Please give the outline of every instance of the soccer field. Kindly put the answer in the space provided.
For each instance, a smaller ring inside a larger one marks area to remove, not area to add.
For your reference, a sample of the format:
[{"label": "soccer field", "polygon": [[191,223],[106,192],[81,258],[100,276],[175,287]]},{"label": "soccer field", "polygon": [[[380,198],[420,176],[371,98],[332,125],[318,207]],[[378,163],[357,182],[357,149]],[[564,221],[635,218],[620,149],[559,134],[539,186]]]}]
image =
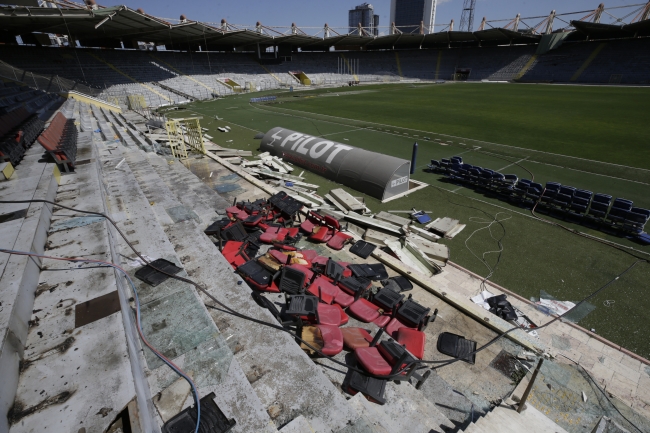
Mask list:
[{"label": "soccer field", "polygon": [[[276,104],[250,104],[246,95],[187,105],[172,116],[203,115],[201,125],[209,129],[216,143],[225,147],[255,151],[259,143],[252,136],[278,126],[409,159],[414,140],[420,144],[416,173],[412,177],[432,185],[404,198],[385,204],[366,196],[366,202],[372,211],[418,208],[432,212],[432,217],[451,216],[468,225],[455,239],[442,241],[450,246],[453,261],[483,276],[494,270],[493,281],[525,297],[539,297],[542,290],[561,300],[578,301],[607,282],[635,261],[634,255],[645,259],[650,258],[650,247],[569,222],[554,220],[567,226],[619,244],[626,252],[589,240],[535,219],[530,211],[494,197],[443,180],[442,176],[423,171],[429,160],[461,155],[467,163],[529,178],[541,183],[551,181],[634,200],[636,206],[650,208],[650,155],[645,115],[650,89],[639,88],[461,83],[440,85],[387,85],[279,93]],[[642,263],[588,303],[594,308],[579,324],[645,357],[650,357],[650,342],[640,330],[640,324],[650,320],[649,302],[646,295],[650,273],[650,265]],[[306,171],[307,181],[322,186],[317,192],[324,195],[337,184]],[[216,127],[230,124],[231,133],[220,133]]]}]

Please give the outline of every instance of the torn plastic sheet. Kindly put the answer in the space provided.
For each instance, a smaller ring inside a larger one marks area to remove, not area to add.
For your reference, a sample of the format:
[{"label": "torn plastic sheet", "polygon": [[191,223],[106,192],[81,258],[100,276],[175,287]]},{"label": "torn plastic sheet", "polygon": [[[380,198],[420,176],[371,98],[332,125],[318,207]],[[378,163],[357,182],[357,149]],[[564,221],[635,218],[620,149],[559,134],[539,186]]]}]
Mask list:
[{"label": "torn plastic sheet", "polygon": [[540,299],[535,303],[540,311],[548,315],[552,314],[559,315],[567,314],[562,318],[575,323],[577,323],[597,308],[593,305],[585,302],[575,309],[576,304],[570,301],[561,301],[544,291],[540,291]]},{"label": "torn plastic sheet", "polygon": [[[184,354],[191,351],[207,341],[213,340],[220,335],[216,326],[195,294],[190,289],[179,291],[141,306],[141,318],[143,331],[150,343],[165,356],[173,360]],[[152,371],[164,364],[149,349],[145,349],[145,357],[148,366]]]},{"label": "torn plastic sheet", "polygon": [[[196,385],[200,388],[218,385],[226,380],[228,376],[231,363],[234,356],[230,346],[222,334],[215,338],[206,341],[174,360],[175,363],[186,372],[191,375]],[[159,387],[164,389],[173,384],[179,378],[174,372],[167,368],[158,368],[154,373]]]}]

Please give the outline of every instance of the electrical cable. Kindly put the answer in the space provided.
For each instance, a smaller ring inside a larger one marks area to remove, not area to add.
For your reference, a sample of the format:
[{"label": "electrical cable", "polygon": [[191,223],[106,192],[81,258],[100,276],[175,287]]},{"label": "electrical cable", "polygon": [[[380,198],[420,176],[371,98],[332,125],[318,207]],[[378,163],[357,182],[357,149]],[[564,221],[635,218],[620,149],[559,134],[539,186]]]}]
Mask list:
[{"label": "electrical cable", "polygon": [[[197,421],[195,433],[198,433],[200,424],[200,400],[197,388],[192,379],[170,360],[154,348],[148,341],[144,335],[142,328],[140,303],[138,293],[135,285],[126,270],[113,263],[98,260],[83,258],[67,258],[57,257],[39,254],[32,252],[26,252],[0,248],[0,252],[15,255],[21,255],[61,261],[89,263],[96,263],[102,265],[101,267],[111,267],[121,272],[129,282],[133,290],[136,307],[136,319],[138,332],[140,337],[146,346],[162,361],[180,376],[184,378],[192,388],[197,409]],[[85,269],[84,267],[68,268],[67,270],[74,270]]]},{"label": "electrical cable", "polygon": [[[393,380],[399,379],[403,372],[417,364],[442,364],[432,369],[438,369],[462,360],[461,358],[450,360],[423,360],[413,361],[405,365],[394,374],[385,376],[373,375],[363,370],[348,365],[322,353],[319,349],[315,348],[285,327],[251,317],[238,312],[224,304],[217,299],[199,284],[191,280],[156,268],[138,251],[110,217],[98,212],[80,210],[65,206],[48,200],[34,199],[35,200],[12,201],[0,201],[0,203],[47,203],[62,208],[82,213],[102,216],[110,222],[134,253],[149,267],[169,277],[189,284],[195,287],[222,308],[212,306],[208,307],[228,314],[269,327],[289,333],[319,355],[337,364],[365,375],[369,375],[380,379]],[[649,263],[644,259],[639,259],[624,271],[578,303],[563,314],[556,317],[545,324],[535,328],[536,331],[544,328],[559,320],[615,282],[641,262]],[[484,345],[473,352],[465,354],[466,357],[480,352],[512,332],[523,328],[516,326],[500,334]],[[77,261],[94,262],[88,259],[77,259]],[[114,266],[118,266],[105,262],[93,261]],[[0,249],[4,253],[11,250]],[[68,260],[59,257],[58,260]],[[22,253],[29,256],[29,253]],[[30,254],[37,255],[35,252]]]},{"label": "electrical cable", "polygon": [[610,404],[619,414],[626,421],[632,426],[640,432],[644,433],[638,426],[633,423],[624,415],[621,412],[613,403],[609,398],[604,390],[600,386],[593,378],[589,372],[585,369],[586,368],[574,360],[561,353],[558,354],[565,358],[574,363],[582,369],[589,379],[603,395]]}]

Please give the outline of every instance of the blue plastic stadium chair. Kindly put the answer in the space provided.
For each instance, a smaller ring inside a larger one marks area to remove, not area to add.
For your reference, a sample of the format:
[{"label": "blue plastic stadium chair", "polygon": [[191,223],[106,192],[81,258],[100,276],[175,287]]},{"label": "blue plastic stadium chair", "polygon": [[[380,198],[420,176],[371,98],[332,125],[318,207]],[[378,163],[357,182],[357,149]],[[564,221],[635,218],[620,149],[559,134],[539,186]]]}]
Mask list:
[{"label": "blue plastic stadium chair", "polygon": [[588,211],[588,216],[599,220],[603,220],[608,212],[612,197],[608,195],[596,193],[593,198],[590,207]]},{"label": "blue plastic stadium chair", "polygon": [[563,210],[567,210],[570,206],[573,199],[573,197],[569,195],[560,193],[558,193],[553,201],[553,205],[558,209]]},{"label": "blue plastic stadium chair", "polygon": [[633,202],[629,201],[629,200],[617,198],[613,202],[610,210],[606,218],[606,220],[613,224],[622,223],[624,222],[628,214],[631,210],[633,206]]},{"label": "blue plastic stadium chair", "polygon": [[427,167],[429,171],[433,172],[437,172],[441,171],[442,168],[440,162],[432,159]]},{"label": "blue plastic stadium chair", "polygon": [[553,182],[547,182],[546,185],[545,190],[541,198],[541,204],[547,206],[551,206],[559,191],[561,186],[561,184]]},{"label": "blue plastic stadium chair", "polygon": [[586,190],[576,190],[574,193],[574,197],[576,197],[588,200],[590,203],[594,195],[594,193],[590,191]]},{"label": "blue plastic stadium chair", "polygon": [[462,157],[458,156],[453,156],[451,159],[452,162],[459,164],[463,164],[463,162]]},{"label": "blue plastic stadium chair", "polygon": [[589,206],[590,202],[588,199],[580,197],[574,196],[570,206],[570,213],[575,216],[581,217],[585,215]]},{"label": "blue plastic stadium chair", "polygon": [[511,174],[505,174],[504,177],[506,182],[510,184],[512,186],[516,185],[519,180],[517,175]]},{"label": "blue plastic stadium chair", "polygon": [[623,222],[623,229],[630,232],[637,234],[642,233],[647,222],[650,217],[650,211],[644,209],[636,208],[632,208],[627,214]]},{"label": "blue plastic stadium chair", "polygon": [[541,184],[532,181],[527,191],[525,196],[526,200],[535,203],[539,200],[543,192],[544,188]]},{"label": "blue plastic stadium chair", "polygon": [[576,188],[571,186],[561,185],[559,191],[557,191],[561,194],[567,195],[573,197],[574,194],[576,190]]},{"label": "blue plastic stadium chair", "polygon": [[513,192],[514,198],[522,200],[524,199],[529,187],[530,187],[531,181],[527,179],[522,179],[518,181],[514,187]]}]

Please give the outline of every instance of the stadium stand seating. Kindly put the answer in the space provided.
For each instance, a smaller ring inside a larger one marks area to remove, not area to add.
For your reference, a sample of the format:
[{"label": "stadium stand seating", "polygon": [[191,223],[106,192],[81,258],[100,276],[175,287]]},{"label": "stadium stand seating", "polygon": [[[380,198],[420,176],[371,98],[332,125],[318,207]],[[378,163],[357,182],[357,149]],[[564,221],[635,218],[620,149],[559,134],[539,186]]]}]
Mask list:
[{"label": "stadium stand seating", "polygon": [[[568,42],[556,49],[535,57],[536,45],[481,47],[455,47],[443,49],[416,49],[392,51],[326,52],[296,52],[272,65],[261,65],[252,53],[201,52],[75,49],[7,45],[0,47],[0,59],[18,68],[44,76],[59,76],[97,89],[105,99],[121,97],[125,100],[128,95],[143,95],[148,106],[175,104],[191,100],[211,99],[218,95],[304,85],[291,72],[305,72],[312,85],[327,86],[345,85],[350,82],[377,83],[404,80],[451,80],[459,69],[465,71],[464,80],[549,82],[648,84],[650,78],[647,73],[650,63],[650,41],[646,38],[582,42]],[[348,65],[357,65],[356,74],[350,73]]]},{"label": "stadium stand seating", "polygon": [[581,223],[593,225],[601,229],[613,230],[624,235],[638,236],[642,234],[646,224],[650,218],[650,210],[634,207],[632,201],[622,198],[612,200],[611,196],[560,184],[555,182],[548,182],[545,186],[527,179],[520,179],[515,175],[504,174],[485,168],[464,163],[461,157],[455,156],[450,159],[432,160],[428,166],[429,172],[442,173],[448,180],[479,190],[488,190],[505,200],[562,218],[568,218]]},{"label": "stadium stand seating", "polygon": [[0,82],[0,162],[8,161],[14,166],[19,164],[26,151],[33,143],[44,127],[45,121],[49,116],[51,111],[59,107],[63,101],[60,97],[11,82]]},{"label": "stadium stand seating", "polygon": [[[526,82],[574,82],[596,84],[616,83],[627,84],[650,84],[650,76],[648,72],[650,65],[650,41],[646,38],[635,39],[565,43],[557,49],[549,52],[537,58],[529,70],[520,80]],[[603,48],[592,60],[582,74],[574,78],[577,72],[601,44],[605,44]]]}]

